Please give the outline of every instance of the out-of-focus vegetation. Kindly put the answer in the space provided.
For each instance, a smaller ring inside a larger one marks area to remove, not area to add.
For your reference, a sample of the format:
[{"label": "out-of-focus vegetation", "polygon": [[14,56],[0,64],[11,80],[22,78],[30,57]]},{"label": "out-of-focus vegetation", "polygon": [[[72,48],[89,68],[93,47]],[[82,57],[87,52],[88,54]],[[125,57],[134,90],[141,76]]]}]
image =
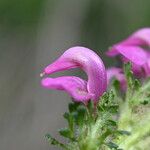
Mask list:
[{"label": "out-of-focus vegetation", "polygon": [[42,90],[40,86],[40,80],[39,76],[42,66],[51,62],[64,50],[75,45],[82,45],[91,48],[99,53],[107,66],[115,62],[103,55],[103,53],[108,47],[126,37],[131,33],[139,28],[143,27],[150,26],[150,13],[149,8],[150,4],[150,0],[128,0],[124,1],[118,0],[48,0],[0,0],[0,66],[1,70],[0,87],[0,149],[5,150],[11,149],[14,150],[33,150],[50,149],[43,136],[50,130],[51,133],[55,133],[56,129],[61,127],[64,122],[62,122],[61,114],[66,110],[67,103],[71,99],[63,93]]}]

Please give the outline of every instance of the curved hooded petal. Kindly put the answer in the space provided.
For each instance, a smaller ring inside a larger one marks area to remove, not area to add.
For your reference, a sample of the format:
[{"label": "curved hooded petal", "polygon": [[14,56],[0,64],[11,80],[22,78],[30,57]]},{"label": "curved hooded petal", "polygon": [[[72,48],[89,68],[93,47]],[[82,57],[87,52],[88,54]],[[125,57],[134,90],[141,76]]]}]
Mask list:
[{"label": "curved hooded petal", "polygon": [[[108,50],[106,54],[111,57],[113,57],[119,55],[123,56],[122,60],[125,62],[127,61],[131,61],[132,63],[132,70],[136,76],[143,77],[145,77],[150,76],[150,56],[145,48],[148,47],[150,47],[150,28],[144,28],[135,32],[130,36],[126,39],[114,45],[113,45],[111,49]],[[142,46],[144,47],[141,47]]]},{"label": "curved hooded petal", "polygon": [[149,68],[147,63],[150,58],[145,50],[144,50],[138,46],[127,46],[117,45],[116,47],[115,45],[115,49],[117,52],[116,56],[117,55],[121,55],[122,57],[122,61],[124,62],[128,62],[128,61],[132,62],[132,70],[134,74],[138,77],[143,77],[148,74],[149,70],[148,68]]},{"label": "curved hooded petal", "polygon": [[150,46],[150,28],[143,28],[141,29],[140,29],[135,32],[125,40],[123,41],[122,42],[123,45],[137,45],[141,46],[145,45],[146,46]]},{"label": "curved hooded petal", "polygon": [[107,50],[105,54],[108,56],[113,57],[118,55],[119,53],[115,47],[118,45],[113,45],[115,46],[110,47],[108,51]]},{"label": "curved hooded petal", "polygon": [[[93,100],[97,101],[102,94],[106,91],[107,84],[106,73],[104,65],[102,61],[98,55],[96,53],[89,49],[84,47],[79,47],[73,47],[67,50],[55,61],[44,69],[44,73],[46,74],[50,74],[56,72],[70,69],[75,68],[80,68],[85,71],[88,77],[87,85],[86,90],[87,88],[87,93],[91,95],[92,93],[93,97],[92,96]],[[82,101],[85,101],[85,99],[82,99]],[[76,98],[77,100],[77,97]]]},{"label": "curved hooded petal", "polygon": [[124,74],[123,73],[122,69],[121,68],[111,67],[112,68],[108,68],[107,71],[107,84],[109,84],[113,78],[116,78],[120,83],[122,89],[125,90],[127,85],[126,84],[126,79]]},{"label": "curved hooded petal", "polygon": [[135,32],[130,36],[126,39],[112,46],[106,53],[107,55],[112,57],[118,55],[118,50],[117,52],[116,46],[120,45],[123,46],[148,46],[149,48],[150,44],[150,28],[142,28]]},{"label": "curved hooded petal", "polygon": [[50,78],[46,78],[42,80],[42,84],[45,88],[50,89],[64,90],[65,91],[69,94],[74,98],[75,98],[76,101],[82,101],[82,100],[86,101],[93,98],[93,94],[88,93],[87,88],[87,82],[77,77],[73,76],[62,76],[64,77]]},{"label": "curved hooded petal", "polygon": [[120,54],[128,60],[134,63],[134,64],[141,65],[145,64],[147,60],[147,53],[141,48],[137,46],[125,46],[119,45],[115,47],[118,52],[118,54]]}]

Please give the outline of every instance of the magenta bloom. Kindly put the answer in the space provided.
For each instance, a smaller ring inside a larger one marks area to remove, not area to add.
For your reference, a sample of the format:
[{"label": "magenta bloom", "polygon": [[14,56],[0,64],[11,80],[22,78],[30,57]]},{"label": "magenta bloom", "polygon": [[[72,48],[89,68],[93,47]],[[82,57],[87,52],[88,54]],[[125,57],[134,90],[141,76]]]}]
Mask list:
[{"label": "magenta bloom", "polygon": [[127,87],[125,75],[124,76],[123,72],[121,68],[112,67],[110,68],[109,68],[106,70],[107,74],[107,84],[109,84],[113,78],[117,79],[120,83],[122,90],[126,90],[126,86]]},{"label": "magenta bloom", "polygon": [[77,101],[85,102],[91,99],[95,101],[99,100],[99,97],[106,91],[107,85],[106,72],[105,67],[102,61],[98,55],[93,51],[87,48],[83,47],[72,47],[64,52],[56,61],[49,65],[44,69],[44,74],[51,74],[55,72],[66,70],[74,68],[80,68],[85,71],[88,77],[88,81],[86,81],[78,77],[72,76],[65,76],[54,78],[44,78],[42,81],[42,85],[47,88],[50,89],[64,90],[65,91],[69,94]]},{"label": "magenta bloom", "polygon": [[125,62],[131,61],[132,63],[132,69],[135,74],[135,75],[140,76],[150,76],[150,52],[147,51],[146,48],[148,49],[150,46],[150,28],[144,28],[135,32],[130,36],[126,39],[112,46],[112,47],[107,53],[107,55],[111,57],[115,56],[120,55],[122,56],[122,60]]}]

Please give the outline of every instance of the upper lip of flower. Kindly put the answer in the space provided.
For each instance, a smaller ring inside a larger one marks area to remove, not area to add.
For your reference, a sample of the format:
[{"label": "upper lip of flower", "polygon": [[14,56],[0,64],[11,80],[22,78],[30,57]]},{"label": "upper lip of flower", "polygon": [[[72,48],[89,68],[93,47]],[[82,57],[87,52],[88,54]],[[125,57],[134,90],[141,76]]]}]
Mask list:
[{"label": "upper lip of flower", "polygon": [[148,63],[150,58],[145,48],[144,48],[140,46],[145,46],[150,47],[150,28],[144,28],[135,32],[130,36],[126,39],[112,46],[106,53],[107,55],[112,57],[117,55],[120,54],[127,59],[127,60],[132,62],[133,64],[143,68],[142,70],[144,69],[147,75],[146,76],[149,74],[150,76],[150,67],[145,67],[147,63]]},{"label": "upper lip of flower", "polygon": [[[62,90],[63,90],[67,91],[70,95],[78,101],[86,101],[90,99],[97,101],[102,94],[106,91],[107,84],[106,73],[104,65],[102,61],[98,55],[96,53],[89,49],[84,47],[76,46],[78,47],[73,47],[64,52],[58,59],[44,69],[44,74],[51,74],[55,72],[66,70],[79,67],[85,71],[88,77],[88,81],[87,82],[77,77],[71,76],[55,78],[56,79],[47,78],[42,80],[42,85],[45,87],[53,89],[59,89],[61,85]],[[68,86],[66,85],[64,84],[68,84]],[[59,80],[59,85],[58,83]]]},{"label": "upper lip of flower", "polygon": [[115,48],[115,47],[120,45],[123,46],[146,46],[150,47],[150,28],[143,28],[141,29],[140,29],[132,34],[127,38],[124,40],[120,42],[119,42],[111,47],[106,53],[108,56],[113,56],[118,55],[118,53],[116,49]]},{"label": "upper lip of flower", "polygon": [[147,59],[147,55],[146,53],[143,49],[138,46],[126,46],[119,45],[115,46],[115,47],[118,52],[118,53],[122,54],[125,58],[138,65],[142,65],[146,63]]}]

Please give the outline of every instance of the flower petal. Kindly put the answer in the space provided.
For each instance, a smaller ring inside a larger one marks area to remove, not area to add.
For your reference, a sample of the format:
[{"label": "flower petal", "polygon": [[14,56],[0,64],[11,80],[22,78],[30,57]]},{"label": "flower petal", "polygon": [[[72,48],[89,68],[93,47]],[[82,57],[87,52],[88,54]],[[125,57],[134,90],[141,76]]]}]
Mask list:
[{"label": "flower petal", "polygon": [[90,93],[88,93],[87,88],[87,82],[77,77],[73,76],[62,76],[64,77],[52,78],[45,78],[42,80],[42,84],[45,88],[52,89],[63,90],[67,92],[69,94],[76,100],[74,101],[81,101],[83,102],[88,101],[88,100],[93,98],[94,94]]},{"label": "flower petal", "polygon": [[56,72],[65,70],[75,68],[79,66],[75,63],[66,61],[65,60],[63,61],[60,59],[57,60],[53,63],[47,66],[44,70],[45,73],[47,74],[51,74]]},{"label": "flower petal", "polygon": [[46,67],[44,71],[46,74],[50,74],[56,72],[73,68],[78,68],[76,67],[83,69],[86,73],[88,77],[87,87],[87,91],[90,93],[94,93],[95,97],[93,97],[93,100],[99,100],[99,98],[106,90],[107,86],[106,81],[107,83],[105,67],[100,57],[93,51],[87,48],[78,46],[77,47],[73,47],[67,50],[53,63]]},{"label": "flower petal", "polygon": [[127,38],[124,40],[116,44],[117,45],[132,46],[150,46],[150,28],[144,28],[140,29],[133,33]]},{"label": "flower petal", "polygon": [[111,57],[118,55],[118,52],[116,48],[118,46],[150,46],[150,28],[142,28],[135,32],[127,38],[124,40],[120,42],[119,42],[111,47],[106,53],[106,55],[110,56]]},{"label": "flower petal", "polygon": [[125,57],[130,61],[138,65],[144,65],[142,64],[146,63],[147,59],[147,55],[145,51],[141,48],[137,46],[123,46],[119,45],[115,47],[119,53],[123,55]]},{"label": "flower petal", "polygon": [[137,45],[141,46],[139,45],[143,46],[141,45],[150,46],[150,28],[141,28],[143,29],[139,29],[139,30],[135,32],[125,40],[122,42],[122,44],[127,45]]},{"label": "flower petal", "polygon": [[116,78],[120,83],[122,89],[125,90],[126,88],[126,79],[124,74],[123,73],[122,69],[120,68],[114,67],[110,67],[112,68],[108,68],[107,71],[107,84],[109,84],[112,79],[112,78]]},{"label": "flower petal", "polygon": [[107,50],[105,54],[108,56],[113,57],[118,55],[119,53],[117,49],[114,47],[117,46],[117,44],[109,48],[108,52]]}]

